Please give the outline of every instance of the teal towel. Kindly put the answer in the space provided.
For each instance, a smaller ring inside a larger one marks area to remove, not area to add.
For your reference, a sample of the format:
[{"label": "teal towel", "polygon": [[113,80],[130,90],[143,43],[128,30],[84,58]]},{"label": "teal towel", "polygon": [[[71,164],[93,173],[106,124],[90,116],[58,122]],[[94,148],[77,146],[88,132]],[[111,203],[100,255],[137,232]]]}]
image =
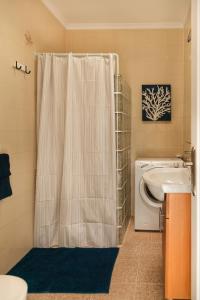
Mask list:
[{"label": "teal towel", "polygon": [[3,178],[9,177],[11,175],[10,168],[9,155],[4,153],[5,154],[0,154],[0,181]]},{"label": "teal towel", "polygon": [[0,200],[1,200],[12,195],[12,189],[11,189],[9,176],[11,175],[10,168],[9,155],[7,154],[0,154]]}]

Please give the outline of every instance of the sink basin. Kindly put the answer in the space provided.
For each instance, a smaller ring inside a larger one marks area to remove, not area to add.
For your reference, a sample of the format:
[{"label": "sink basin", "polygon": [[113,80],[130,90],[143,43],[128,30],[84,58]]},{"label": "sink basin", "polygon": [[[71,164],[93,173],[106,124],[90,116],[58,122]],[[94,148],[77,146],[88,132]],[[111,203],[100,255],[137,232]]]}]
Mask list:
[{"label": "sink basin", "polygon": [[151,193],[156,199],[160,201],[164,201],[164,194],[167,193],[190,193],[191,191],[191,179],[190,170],[187,168],[155,168],[143,174],[143,179]]}]

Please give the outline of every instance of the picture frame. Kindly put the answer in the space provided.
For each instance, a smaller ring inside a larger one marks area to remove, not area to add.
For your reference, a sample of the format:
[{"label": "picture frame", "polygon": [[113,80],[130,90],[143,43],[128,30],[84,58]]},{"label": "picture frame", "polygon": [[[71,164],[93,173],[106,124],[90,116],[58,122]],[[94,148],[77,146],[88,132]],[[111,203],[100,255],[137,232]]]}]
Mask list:
[{"label": "picture frame", "polygon": [[169,84],[143,84],[142,87],[142,121],[171,121],[171,85]]}]

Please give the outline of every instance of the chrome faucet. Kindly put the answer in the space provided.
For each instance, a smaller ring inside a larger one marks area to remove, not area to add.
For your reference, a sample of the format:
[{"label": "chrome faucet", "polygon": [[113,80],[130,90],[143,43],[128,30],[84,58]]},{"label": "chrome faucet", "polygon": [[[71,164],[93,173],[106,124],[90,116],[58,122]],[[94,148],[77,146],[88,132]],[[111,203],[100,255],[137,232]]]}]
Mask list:
[{"label": "chrome faucet", "polygon": [[195,176],[196,178],[195,173],[195,147],[192,147],[190,151],[184,151],[185,154],[190,154],[185,157],[183,157],[183,165],[185,168],[189,168],[191,172],[192,191],[193,195],[195,194]]}]

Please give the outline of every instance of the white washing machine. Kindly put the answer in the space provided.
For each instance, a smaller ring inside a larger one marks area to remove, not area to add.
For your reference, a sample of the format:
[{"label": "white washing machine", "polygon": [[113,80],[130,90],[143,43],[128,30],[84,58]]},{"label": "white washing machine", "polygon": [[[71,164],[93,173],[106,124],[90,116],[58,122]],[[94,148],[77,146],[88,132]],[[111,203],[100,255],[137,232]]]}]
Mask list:
[{"label": "white washing machine", "polygon": [[158,158],[160,159],[152,158],[145,158],[143,159],[139,159],[135,161],[135,230],[156,231],[160,231],[160,211],[162,204],[153,197],[149,191],[143,180],[142,175],[150,170],[157,168],[182,167],[184,162],[178,158]]}]

